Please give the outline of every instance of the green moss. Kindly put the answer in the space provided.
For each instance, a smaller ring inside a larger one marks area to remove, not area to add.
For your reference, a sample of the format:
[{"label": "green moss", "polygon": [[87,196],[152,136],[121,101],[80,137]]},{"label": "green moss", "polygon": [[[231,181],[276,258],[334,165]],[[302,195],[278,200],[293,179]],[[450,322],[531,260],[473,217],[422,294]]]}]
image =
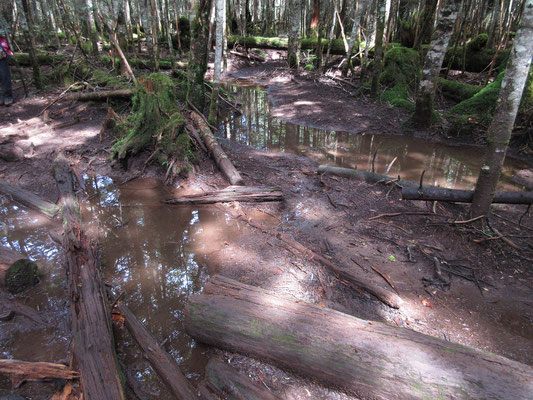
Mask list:
[{"label": "green moss", "polygon": [[304,70],[307,71],[314,71],[315,69],[314,65],[312,64],[307,64],[306,66],[305,64]]},{"label": "green moss", "polygon": [[6,287],[10,293],[19,293],[33,286],[39,282],[39,279],[37,273],[37,265],[31,261],[26,259],[22,259],[17,261],[7,270],[5,279]]},{"label": "green moss", "polygon": [[409,99],[409,91],[407,85],[402,83],[396,85],[391,89],[385,90],[379,99],[384,102],[392,105],[395,107],[401,108],[410,112],[413,112],[415,108],[414,104]]},{"label": "green moss", "polygon": [[486,33],[482,33],[471,39],[467,42],[467,52],[476,52],[484,48],[486,45],[488,41],[488,36]]},{"label": "green moss", "polygon": [[[468,49],[467,45],[465,64],[464,66],[466,71],[473,72],[480,72],[488,70],[490,64],[496,53],[496,50],[484,48],[478,50]],[[443,65],[447,66],[450,65],[451,69],[462,70],[463,66],[463,46],[459,46],[456,48],[452,47],[447,49]],[[499,71],[505,67],[509,54],[509,50],[500,50],[496,56],[494,66],[494,70]]]},{"label": "green moss", "polygon": [[440,89],[443,95],[448,98],[460,102],[466,100],[472,97],[484,88],[482,86],[466,84],[466,83],[450,80],[442,78],[438,78],[437,84]]}]

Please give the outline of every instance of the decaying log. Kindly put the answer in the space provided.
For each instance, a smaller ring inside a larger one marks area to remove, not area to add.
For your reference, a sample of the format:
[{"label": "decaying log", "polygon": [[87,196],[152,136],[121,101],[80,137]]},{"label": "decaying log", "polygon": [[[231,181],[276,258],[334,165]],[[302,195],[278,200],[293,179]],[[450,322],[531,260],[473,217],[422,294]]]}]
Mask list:
[{"label": "decaying log", "polygon": [[204,343],[265,360],[336,387],[340,387],[361,397],[383,399],[530,399],[533,392],[533,367],[496,355],[409,330],[373,321],[367,321],[325,308],[281,297],[269,291],[247,285],[216,275],[205,286],[203,294],[190,296],[185,312],[186,330],[192,337]]},{"label": "decaying log", "polygon": [[244,53],[232,50],[232,51],[229,52],[232,54],[246,59],[253,60],[261,62],[266,62],[265,57],[258,54],[250,53]]},{"label": "decaying log", "polygon": [[5,287],[10,293],[17,293],[22,291],[37,284],[39,280],[37,273],[37,265],[32,261],[12,250],[3,246],[0,246],[0,287]]},{"label": "decaying log", "polygon": [[129,309],[126,305],[119,301],[117,304],[117,308],[124,317],[126,327],[136,342],[141,348],[146,358],[153,367],[161,379],[176,398],[186,400],[198,398],[195,391],[181,371],[176,363],[164,349],[159,344],[153,336],[142,324]]},{"label": "decaying log", "polygon": [[81,375],[81,381],[84,399],[91,400],[108,399],[112,400],[125,398],[118,371],[109,310],[105,288],[99,270],[99,260],[95,243],[89,240],[83,229],[78,202],[74,191],[72,170],[63,156],[58,156],[54,165],[55,178],[59,188],[64,231],[63,244],[66,255],[69,296],[71,300],[73,349],[74,361]]},{"label": "decaying log", "polygon": [[207,148],[208,148],[218,167],[226,177],[232,185],[244,185],[244,181],[241,176],[216,139],[208,125],[200,115],[193,110],[190,115],[195,124],[198,128],[201,136]]},{"label": "decaying log", "polygon": [[34,210],[38,211],[51,218],[55,217],[59,210],[59,207],[55,204],[51,203],[28,191],[6,182],[0,179],[0,192],[18,202]]},{"label": "decaying log", "polygon": [[[468,190],[464,190],[450,189],[424,185],[421,190],[420,188],[415,186],[404,187],[402,190],[402,199],[411,200],[440,201],[472,203],[474,191]],[[515,191],[511,192],[505,192],[495,193],[492,203],[513,204],[533,204],[533,192],[522,192]]]},{"label": "decaying log", "polygon": [[117,90],[108,90],[92,92],[82,93],[72,93],[64,97],[64,99],[74,101],[104,101],[110,98],[128,98],[134,95],[134,91],[129,89],[121,89]]},{"label": "decaying log", "polygon": [[230,202],[234,201],[249,202],[258,202],[283,201],[283,194],[281,188],[260,186],[251,187],[247,186],[230,186],[223,189],[192,195],[188,195],[176,198],[165,200],[164,203],[171,204],[185,205],[196,204],[211,204],[221,202]]},{"label": "decaying log", "polygon": [[259,386],[252,381],[245,375],[239,372],[226,363],[216,359],[210,359],[206,367],[205,373],[208,387],[213,391],[224,398],[230,400],[275,400],[279,398],[273,394],[263,386]]},{"label": "decaying log", "polygon": [[79,373],[62,364],[58,364],[46,362],[29,362],[11,359],[2,359],[0,362],[0,374],[9,375],[16,384],[19,385],[25,381],[44,381],[56,379],[63,379],[67,380],[74,379],[79,377]]}]

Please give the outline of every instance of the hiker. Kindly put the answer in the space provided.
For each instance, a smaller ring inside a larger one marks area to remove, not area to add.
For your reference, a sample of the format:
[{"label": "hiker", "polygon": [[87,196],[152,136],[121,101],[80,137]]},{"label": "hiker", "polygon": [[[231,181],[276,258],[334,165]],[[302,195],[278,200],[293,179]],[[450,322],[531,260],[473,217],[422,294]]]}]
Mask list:
[{"label": "hiker", "polygon": [[2,88],[2,98],[0,98],[0,105],[10,106],[13,102],[11,77],[9,67],[9,59],[13,54],[13,53],[9,45],[9,41],[8,34],[9,36],[8,26],[5,20],[4,20],[0,14],[0,84]]}]

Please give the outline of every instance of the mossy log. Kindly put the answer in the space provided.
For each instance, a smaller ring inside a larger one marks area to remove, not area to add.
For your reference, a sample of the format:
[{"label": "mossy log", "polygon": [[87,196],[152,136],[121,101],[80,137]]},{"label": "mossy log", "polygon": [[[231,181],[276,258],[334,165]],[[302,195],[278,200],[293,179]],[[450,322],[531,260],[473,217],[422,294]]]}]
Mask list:
[{"label": "mossy log", "polygon": [[194,389],[183,374],[174,360],[159,344],[152,335],[134,315],[125,304],[119,301],[117,308],[123,316],[125,320],[125,325],[131,335],[142,350],[146,359],[148,360],[164,383],[176,399],[187,400],[198,398]]},{"label": "mossy log", "polygon": [[[463,50],[462,46],[455,47],[449,47],[446,53],[443,66],[451,65],[451,69],[458,70],[463,70],[463,55],[465,55],[465,61],[464,65],[465,71],[472,72],[479,72],[488,71],[490,64],[494,58],[497,50],[484,48],[478,49],[467,46],[466,53]],[[509,56],[509,50],[499,50],[495,60],[494,67],[496,70],[500,70],[506,63]]]},{"label": "mossy log", "polygon": [[[39,65],[46,65],[55,66],[67,61],[67,56],[60,54],[47,54],[39,53],[37,56],[37,60]],[[15,53],[14,56],[18,64],[22,66],[28,67],[32,66],[30,56],[28,53]],[[9,63],[15,63],[15,59]]]},{"label": "mossy log", "polygon": [[12,359],[2,359],[0,362],[0,374],[8,375],[17,386],[26,381],[47,381],[57,379],[62,379],[67,380],[79,378],[79,373],[66,366],[67,365],[45,362],[29,362]]},{"label": "mossy log", "polygon": [[18,202],[34,210],[42,213],[48,217],[53,218],[58,213],[59,209],[57,205],[47,201],[32,193],[24,189],[22,189],[5,181],[0,179],[0,193],[1,193]]},{"label": "mossy log", "polygon": [[450,80],[443,78],[438,78],[437,82],[438,86],[442,93],[444,97],[451,99],[455,101],[460,102],[468,99],[472,97],[482,90],[483,86],[469,84],[457,81]]},{"label": "mossy log", "polygon": [[108,306],[106,292],[99,268],[99,260],[96,243],[88,238],[83,230],[78,201],[76,197],[73,185],[74,180],[72,171],[64,157],[58,156],[54,164],[54,173],[59,189],[64,231],[63,240],[63,246],[65,251],[69,298],[71,299],[73,349],[74,360],[81,375],[81,381],[84,399],[91,400],[107,399],[112,400],[124,400],[125,396],[119,375],[112,330],[110,311]]},{"label": "mossy log", "polygon": [[107,90],[91,92],[83,93],[72,93],[64,97],[64,99],[75,101],[104,101],[110,98],[129,98],[134,95],[134,91],[129,89],[121,89],[117,90]]},{"label": "mossy log", "polygon": [[335,387],[340,387],[360,397],[382,399],[510,399],[523,400],[530,399],[533,391],[533,368],[507,358],[405,329],[377,322],[364,320],[325,308],[282,297],[266,290],[246,285],[221,276],[215,276],[205,286],[203,294],[190,296],[185,311],[186,330],[195,339],[204,343],[264,360]]},{"label": "mossy log", "polygon": [[183,196],[176,198],[165,200],[163,203],[180,205],[203,204],[212,204],[222,202],[230,202],[234,201],[249,202],[260,202],[283,201],[283,193],[281,188],[275,187],[253,186],[255,187],[245,186],[230,186],[223,189],[196,194]]},{"label": "mossy log", "polygon": [[192,111],[190,114],[191,118],[199,130],[201,136],[205,144],[215,161],[218,167],[232,185],[244,185],[244,181],[240,174],[217,141],[211,130],[203,118],[196,112]]},{"label": "mossy log", "polygon": [[37,275],[38,267],[34,262],[14,251],[6,247],[0,246],[0,287],[4,287],[11,293],[19,293],[33,286],[39,282],[38,273]]},{"label": "mossy log", "polygon": [[234,369],[229,365],[217,359],[210,359],[206,367],[205,372],[207,387],[220,396],[225,399],[232,400],[275,400],[280,398],[273,394],[263,386],[254,383],[250,378]]},{"label": "mossy log", "polygon": [[[265,37],[249,36],[245,37],[239,36],[228,36],[227,40],[228,48],[232,48],[236,45],[240,45],[249,48],[284,50],[288,49],[288,38],[272,37]],[[332,39],[330,54],[339,55],[345,55],[346,53],[343,39]],[[317,48],[318,42],[318,38],[312,38],[308,39],[301,39],[301,50],[313,50]],[[329,40],[325,39],[321,40],[323,51],[327,52]],[[358,48],[357,44],[355,44],[354,49]]]},{"label": "mossy log", "polygon": [[[128,61],[131,66],[135,68],[153,70],[153,64],[152,60],[134,59],[129,59]],[[159,68],[164,70],[165,69],[173,69],[173,64],[172,60],[168,59],[159,59]],[[188,63],[184,62],[174,61],[174,68],[182,70],[186,70]]]},{"label": "mossy log", "polygon": [[[407,200],[439,201],[471,203],[474,195],[474,191],[443,188],[430,186],[423,186],[421,189],[415,186],[402,187],[402,199]],[[514,191],[512,192],[505,192],[495,193],[493,198],[492,203],[507,204],[533,204],[533,192],[522,192]]]}]

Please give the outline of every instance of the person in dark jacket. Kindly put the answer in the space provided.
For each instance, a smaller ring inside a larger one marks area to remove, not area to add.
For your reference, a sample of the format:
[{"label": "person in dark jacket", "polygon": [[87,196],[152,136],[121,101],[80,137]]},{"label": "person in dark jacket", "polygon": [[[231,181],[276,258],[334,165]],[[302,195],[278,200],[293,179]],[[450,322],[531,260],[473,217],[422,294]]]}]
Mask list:
[{"label": "person in dark jacket", "polygon": [[8,27],[5,21],[0,15],[0,84],[2,88],[2,96],[0,99],[0,105],[10,106],[13,102],[11,76],[8,62],[13,53],[9,45],[8,34]]}]

